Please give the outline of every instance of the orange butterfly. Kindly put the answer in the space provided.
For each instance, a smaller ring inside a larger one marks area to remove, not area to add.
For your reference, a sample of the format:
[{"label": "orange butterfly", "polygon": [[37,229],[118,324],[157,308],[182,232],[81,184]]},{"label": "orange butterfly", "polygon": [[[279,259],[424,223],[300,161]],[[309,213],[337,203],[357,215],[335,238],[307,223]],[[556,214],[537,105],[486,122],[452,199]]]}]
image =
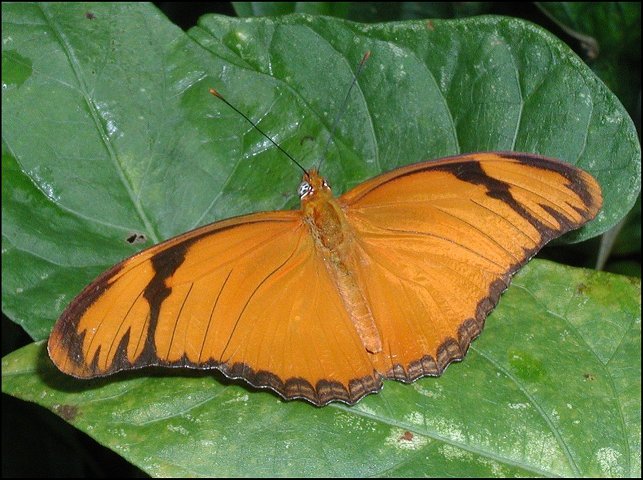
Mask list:
[{"label": "orange butterfly", "polygon": [[410,382],[427,375],[439,376],[451,361],[462,359],[513,276],[546,242],[595,218],[602,202],[600,187],[591,175],[569,164],[530,154],[493,152],[462,155],[407,166],[368,180],[336,199],[325,180],[314,170],[306,173],[299,189],[301,210],[256,213],[217,222],[178,236],[132,256],[101,275],[71,302],[56,324],[47,345],[53,362],[64,372],[83,379],[153,365],[219,370],[232,379],[242,378],[255,387],[269,387],[286,399],[302,398],[321,406],[335,400],[353,404],[367,394],[381,390],[383,378]]},{"label": "orange butterfly", "polygon": [[497,152],[462,155],[406,166],[365,182],[336,199],[317,170],[306,171],[249,119],[215,91],[211,90],[305,171],[299,190],[301,210],[254,213],[210,224],[178,236],[136,254],[103,273],[73,300],[55,325],[48,343],[49,356],[61,371],[80,378],[102,376],[129,369],[158,366],[217,369],[230,378],[242,378],[255,387],[270,388],[286,399],[301,398],[320,406],[335,400],[353,404],[369,393],[380,391],[384,378],[410,382],[427,375],[440,376],[450,362],[462,359],[513,276],[546,242],[595,218],[602,202],[600,187],[591,175],[571,165],[535,155]]}]

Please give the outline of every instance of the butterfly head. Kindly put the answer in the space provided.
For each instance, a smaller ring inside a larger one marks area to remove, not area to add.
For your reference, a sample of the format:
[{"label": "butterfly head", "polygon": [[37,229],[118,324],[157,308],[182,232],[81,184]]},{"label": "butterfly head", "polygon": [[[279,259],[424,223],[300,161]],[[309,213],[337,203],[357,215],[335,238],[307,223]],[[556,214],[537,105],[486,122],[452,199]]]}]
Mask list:
[{"label": "butterfly head", "polygon": [[332,197],[332,193],[330,187],[325,179],[319,174],[317,170],[312,170],[304,175],[301,183],[298,189],[298,193],[303,204],[315,199],[319,199],[327,197]]}]

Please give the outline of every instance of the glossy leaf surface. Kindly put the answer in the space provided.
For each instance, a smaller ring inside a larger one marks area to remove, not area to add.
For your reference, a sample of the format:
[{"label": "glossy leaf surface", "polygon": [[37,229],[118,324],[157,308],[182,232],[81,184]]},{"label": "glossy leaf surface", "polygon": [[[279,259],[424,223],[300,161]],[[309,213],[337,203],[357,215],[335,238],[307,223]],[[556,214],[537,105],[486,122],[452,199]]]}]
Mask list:
[{"label": "glossy leaf surface", "polygon": [[387,381],[381,394],[368,396],[353,408],[335,404],[320,409],[299,401],[283,403],[274,394],[249,390],[206,373],[184,373],[159,370],[85,382],[62,375],[50,362],[43,343],[30,345],[2,359],[3,392],[43,405],[153,476],[368,476],[372,475],[487,476],[637,476],[640,471],[640,283],[623,277],[558,266],[550,262],[533,261],[519,274],[463,362],[451,366],[441,378],[422,379],[409,386]]}]

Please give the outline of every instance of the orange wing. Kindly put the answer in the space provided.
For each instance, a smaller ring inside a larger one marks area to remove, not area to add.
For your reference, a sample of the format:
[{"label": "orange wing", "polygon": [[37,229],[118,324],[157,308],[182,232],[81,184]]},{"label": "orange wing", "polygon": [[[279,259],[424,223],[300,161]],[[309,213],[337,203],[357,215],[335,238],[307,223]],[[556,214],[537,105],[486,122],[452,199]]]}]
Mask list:
[{"label": "orange wing", "polygon": [[358,259],[353,266],[369,304],[383,342],[383,352],[370,356],[378,371],[387,377],[409,382],[425,375],[440,375],[449,362],[463,358],[472,340],[482,331],[486,315],[494,308],[514,273],[523,265],[548,241],[584,224],[596,215],[602,203],[600,187],[590,175],[570,165],[537,156],[509,153],[482,153],[455,157],[413,165],[387,173],[354,188],[339,199],[355,232]]},{"label": "orange wing", "polygon": [[286,398],[305,398],[319,406],[336,399],[351,403],[381,387],[381,376],[376,373],[330,279],[322,262],[315,253],[310,235],[298,210],[247,215],[220,222],[181,235],[135,255],[107,271],[85,289],[67,308],[55,326],[48,344],[50,357],[63,372],[82,378],[107,375],[122,370],[154,365],[176,367],[215,368],[232,378],[243,378],[254,386],[271,388]]}]

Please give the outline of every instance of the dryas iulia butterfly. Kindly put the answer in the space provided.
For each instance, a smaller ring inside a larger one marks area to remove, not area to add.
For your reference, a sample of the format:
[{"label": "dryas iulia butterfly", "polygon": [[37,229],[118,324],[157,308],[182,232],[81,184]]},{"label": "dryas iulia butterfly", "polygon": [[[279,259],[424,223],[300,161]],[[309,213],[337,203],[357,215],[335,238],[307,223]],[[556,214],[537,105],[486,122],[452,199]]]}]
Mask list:
[{"label": "dryas iulia butterfly", "polygon": [[602,203],[600,186],[591,175],[572,165],[535,155],[505,152],[460,155],[406,166],[366,181],[336,199],[317,170],[305,171],[299,190],[301,210],[264,212],[227,219],[184,233],[132,256],[102,274],[72,301],[55,325],[48,343],[49,356],[62,372],[84,379],[147,366],[184,367],[219,370],[229,378],[243,379],[255,387],[270,388],[286,399],[301,398],[320,406],[336,400],[351,404],[382,388],[383,378],[411,382],[423,376],[440,376],[450,362],[462,359],[513,275],[547,242],[594,219]]},{"label": "dryas iulia butterfly", "polygon": [[302,398],[320,406],[336,400],[352,404],[368,393],[379,391],[383,378],[411,382],[425,375],[439,376],[451,361],[462,359],[515,272],[547,242],[595,217],[602,203],[600,186],[590,174],[567,163],[529,154],[492,152],[461,155],[407,166],[366,181],[336,199],[324,179],[314,170],[306,173],[299,188],[301,210],[256,213],[220,221],[177,236],[126,259],[98,277],[68,306],[53,329],[48,346],[51,358],[60,370],[76,377],[88,378],[151,365],[221,370],[229,378],[242,378],[255,387],[269,387],[287,399]]}]

